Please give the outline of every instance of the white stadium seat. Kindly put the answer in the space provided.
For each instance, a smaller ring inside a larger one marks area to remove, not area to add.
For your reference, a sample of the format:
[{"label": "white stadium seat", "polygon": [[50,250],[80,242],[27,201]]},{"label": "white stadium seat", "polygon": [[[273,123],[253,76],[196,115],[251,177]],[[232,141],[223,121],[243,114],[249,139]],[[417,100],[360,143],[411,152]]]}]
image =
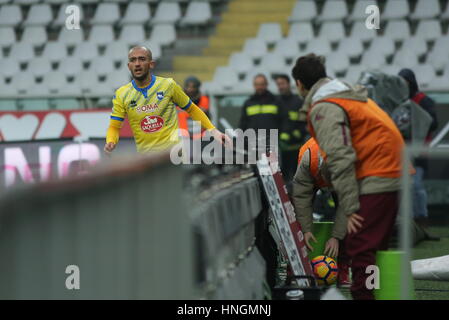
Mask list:
[{"label": "white stadium seat", "polygon": [[151,12],[150,8],[147,3],[143,2],[131,2],[127,7],[125,14],[122,20],[121,21],[122,24],[144,24],[150,20],[151,16]]},{"label": "white stadium seat", "polygon": [[0,27],[0,48],[4,47],[8,47],[15,43],[17,41],[16,36],[16,35],[13,28],[11,27]]},{"label": "white stadium seat", "polygon": [[21,63],[26,62],[34,58],[34,51],[33,46],[29,43],[19,42],[12,45],[11,50],[9,56],[12,57]]},{"label": "white stadium seat", "polygon": [[436,18],[440,13],[441,10],[439,0],[419,0],[416,6],[414,12],[409,16],[413,19],[419,20]]},{"label": "white stadium seat", "polygon": [[158,6],[156,10],[155,16],[153,18],[151,22],[154,24],[159,24],[163,23],[174,24],[181,18],[181,12],[180,7],[178,3],[173,3],[161,2]]},{"label": "white stadium seat", "polygon": [[284,70],[286,66],[286,64],[282,56],[278,55],[279,54],[272,52],[274,53],[268,53],[263,56],[260,63],[260,67],[272,74],[281,72],[280,71],[280,70]]},{"label": "white stadium seat", "polygon": [[401,41],[410,37],[410,28],[409,23],[405,20],[392,20],[394,21],[389,21],[386,27],[384,34],[396,41],[400,40]]},{"label": "white stadium seat", "polygon": [[314,53],[318,55],[322,55],[326,56],[332,51],[331,48],[330,44],[328,40],[324,38],[316,38],[310,41],[309,41],[307,45],[306,50],[308,53]]},{"label": "white stadium seat", "polygon": [[95,71],[91,70],[83,70],[76,75],[76,80],[79,84],[81,89],[84,91],[90,91],[91,88],[95,88],[99,82],[98,75]]},{"label": "white stadium seat", "polygon": [[311,40],[315,37],[314,33],[313,28],[310,22],[296,22],[298,23],[293,23],[290,27],[288,38],[293,39],[300,43],[305,43]]},{"label": "white stadium seat", "polygon": [[97,75],[103,76],[115,70],[113,61],[103,56],[99,56],[91,61],[89,69],[90,71],[94,71]]},{"label": "white stadium seat", "polygon": [[238,79],[237,75],[234,70],[228,67],[217,67],[214,74],[213,81],[219,85],[222,89],[226,90],[230,90],[234,89],[235,84],[238,83]]},{"label": "white stadium seat", "polygon": [[446,6],[446,9],[445,10],[441,15],[440,19],[443,20],[449,20],[449,2]]},{"label": "white stadium seat", "polygon": [[89,41],[93,42],[99,45],[106,45],[112,41],[114,41],[114,33],[111,25],[94,25],[91,30],[89,37]]},{"label": "white stadium seat", "polygon": [[136,45],[142,43],[146,38],[144,29],[142,25],[126,25],[124,26],[123,26],[119,36],[118,40],[126,43],[130,45]]},{"label": "white stadium seat", "polygon": [[162,55],[162,50],[160,44],[156,43],[150,43],[146,45],[151,51],[152,52],[152,56],[153,60],[158,60]]},{"label": "white stadium seat", "polygon": [[95,14],[92,20],[91,19],[92,24],[113,24],[119,20],[120,16],[119,8],[117,3],[100,3],[97,8],[95,12]]},{"label": "white stadium seat", "polygon": [[285,59],[292,59],[297,58],[300,54],[300,50],[297,41],[293,39],[289,38],[283,38],[277,42],[274,50],[277,54],[281,56]]},{"label": "white stadium seat", "polygon": [[127,55],[129,50],[129,46],[126,42],[118,40],[119,41],[114,41],[108,44],[107,43],[106,49],[104,54],[108,57],[114,61],[122,61],[127,62]]},{"label": "white stadium seat", "polygon": [[390,65],[386,65],[382,68],[382,72],[383,72],[390,75],[397,75],[402,68],[402,67],[392,64]]},{"label": "white stadium seat", "polygon": [[446,75],[445,73],[445,75],[434,77],[428,86],[428,89],[435,90],[442,90],[447,91],[447,90],[449,87],[449,75]]},{"label": "white stadium seat", "polygon": [[395,55],[393,60],[393,64],[405,68],[412,68],[417,65],[418,65],[418,59],[415,53],[404,48],[404,49],[399,50]]},{"label": "white stadium seat", "polygon": [[360,65],[350,65],[344,78],[344,80],[345,80],[351,84],[355,84],[359,78],[362,72],[366,70],[366,69],[364,66]]},{"label": "white stadium seat", "polygon": [[60,71],[53,71],[44,75],[43,82],[46,83],[46,84],[49,89],[50,93],[59,93],[62,88],[67,84],[65,74]]},{"label": "white stadium seat", "polygon": [[107,80],[108,85],[115,89],[115,90],[131,81],[129,72],[123,72],[123,70],[115,70],[107,74]]},{"label": "white stadium seat", "polygon": [[[68,13],[66,13],[66,11],[67,7],[75,5],[72,3],[66,3],[62,5],[61,5],[58,11],[56,18],[52,23],[55,26],[61,26],[65,25],[68,17]],[[83,21],[84,16],[83,7],[81,6],[77,6],[79,10],[79,13],[80,21]],[[69,12],[71,12],[70,9]]]},{"label": "white stadium seat", "polygon": [[289,18],[289,22],[297,22],[310,21],[316,18],[317,14],[317,11],[316,4],[314,0],[301,0],[297,1],[290,17]]},{"label": "white stadium seat", "polygon": [[381,14],[381,19],[391,20],[398,19],[403,19],[407,17],[409,15],[410,11],[409,4],[408,0],[387,0],[387,2],[382,13]]},{"label": "white stadium seat", "polygon": [[392,55],[395,51],[395,45],[393,39],[385,35],[383,36],[372,39],[374,40],[371,43],[370,48],[371,48],[380,54],[381,54],[386,57]]},{"label": "white stadium seat", "polygon": [[358,39],[364,42],[367,41],[374,39],[377,35],[377,30],[375,29],[370,29],[366,28],[365,23],[365,21],[356,21],[353,25],[351,30],[350,37]]},{"label": "white stadium seat", "polygon": [[385,57],[377,51],[375,50],[367,50],[363,55],[360,64],[366,68],[367,70],[372,69],[379,69],[383,67],[385,63]]},{"label": "white stadium seat", "polygon": [[16,88],[19,93],[24,94],[22,93],[27,93],[27,89],[35,85],[35,82],[33,77],[32,76],[31,78],[29,74],[23,72],[19,72],[12,77],[11,82],[10,84]]},{"label": "white stadium seat", "polygon": [[417,79],[419,86],[420,87],[424,89],[428,88],[430,83],[431,83],[435,76],[436,76],[434,68],[431,65],[427,64],[422,64],[414,67],[413,70],[416,75],[418,75]]},{"label": "white stadium seat", "polygon": [[61,61],[59,65],[58,70],[59,71],[70,77],[74,76],[83,70],[82,63],[79,57],[67,57]]},{"label": "white stadium seat", "polygon": [[181,25],[203,25],[208,23],[212,18],[212,11],[209,2],[203,2],[193,1],[189,2],[185,16],[181,20]]},{"label": "white stadium seat", "polygon": [[435,43],[433,47],[431,52],[427,55],[426,62],[434,67],[435,70],[440,71],[444,68],[446,64],[449,59],[449,36],[445,36],[438,39]]},{"label": "white stadium seat", "polygon": [[38,57],[29,61],[28,65],[27,72],[31,73],[33,76],[38,77],[43,77],[44,75],[52,70],[50,62],[47,57]]},{"label": "white stadium seat", "polygon": [[66,28],[61,28],[61,30],[58,37],[58,42],[64,43],[66,45],[71,46],[75,45],[84,41],[84,32],[82,28],[81,28],[77,30],[70,30]]},{"label": "white stadium seat", "polygon": [[89,42],[84,42],[79,44],[76,46],[74,51],[73,56],[80,58],[82,62],[85,62],[90,61],[97,57],[98,57],[99,53],[98,52],[98,48],[97,44],[87,41]]},{"label": "white stadium seat", "polygon": [[326,66],[330,66],[334,72],[342,72],[347,70],[349,66],[350,65],[348,56],[345,53],[336,51],[338,52],[336,52],[330,53],[330,54],[326,56]]},{"label": "white stadium seat", "polygon": [[30,5],[35,4],[41,1],[39,0],[14,0],[12,1],[16,4],[23,5]]},{"label": "white stadium seat", "polygon": [[252,58],[248,55],[244,53],[240,52],[235,53],[231,54],[229,61],[229,67],[233,69],[235,71],[240,74],[249,72],[253,67],[253,63]]},{"label": "white stadium seat", "polygon": [[49,24],[53,19],[53,16],[50,5],[46,4],[36,4],[31,6],[30,10],[28,13],[27,19],[24,21],[24,25],[27,26],[36,25],[45,26]]},{"label": "white stadium seat", "polygon": [[47,42],[44,48],[42,55],[46,57],[52,62],[58,62],[67,57],[67,50],[64,44],[60,42]]},{"label": "white stadium seat", "polygon": [[372,5],[376,5],[377,7],[377,1],[375,0],[357,0],[355,3],[354,7],[348,19],[350,21],[365,21],[367,17],[366,10],[367,7]]},{"label": "white stadium seat", "polygon": [[345,30],[342,22],[338,21],[327,21],[322,24],[321,27],[319,34],[319,37],[323,38],[327,38],[330,42],[337,42],[344,38],[345,38]]},{"label": "white stadium seat", "polygon": [[280,24],[276,23],[265,23],[261,24],[258,31],[257,38],[262,40],[267,44],[272,44],[276,42],[282,38],[282,30]]},{"label": "white stadium seat", "polygon": [[11,57],[12,58],[6,58],[0,59],[0,65],[1,75],[4,77],[11,77],[13,76],[20,71],[20,68],[17,60],[16,59]]},{"label": "white stadium seat", "polygon": [[173,24],[158,24],[158,25],[154,25],[151,34],[150,38],[150,42],[154,42],[160,45],[161,46],[168,46],[174,43],[176,39],[176,30]]},{"label": "white stadium seat", "polygon": [[442,33],[441,25],[440,24],[439,20],[434,19],[436,20],[423,20],[419,22],[418,27],[415,34],[416,36],[421,37],[427,40],[435,40],[440,37],[441,37]]},{"label": "white stadium seat", "polygon": [[47,34],[44,26],[31,26],[25,28],[23,33],[22,36],[21,41],[24,42],[30,43],[35,46],[39,46],[42,45],[47,42]]},{"label": "white stadium seat", "polygon": [[345,54],[350,58],[354,58],[360,56],[363,52],[363,46],[360,40],[356,38],[345,38],[340,41],[338,49],[338,52],[341,52]]},{"label": "white stadium seat", "polygon": [[15,5],[4,5],[0,7],[0,26],[10,26],[14,27],[21,23],[23,18],[22,13],[19,6]]},{"label": "white stadium seat", "polygon": [[318,16],[318,21],[324,22],[325,21],[338,21],[344,19],[348,14],[347,6],[345,0],[327,0],[324,4],[322,11],[319,17]]},{"label": "white stadium seat", "polygon": [[421,37],[415,36],[409,38],[404,40],[402,47],[412,51],[416,53],[419,56],[424,54],[427,53],[427,45],[425,39]]},{"label": "white stadium seat", "polygon": [[260,59],[267,51],[267,47],[264,41],[256,38],[250,38],[252,39],[247,39],[245,43],[243,48],[243,52],[248,55],[254,59]]}]

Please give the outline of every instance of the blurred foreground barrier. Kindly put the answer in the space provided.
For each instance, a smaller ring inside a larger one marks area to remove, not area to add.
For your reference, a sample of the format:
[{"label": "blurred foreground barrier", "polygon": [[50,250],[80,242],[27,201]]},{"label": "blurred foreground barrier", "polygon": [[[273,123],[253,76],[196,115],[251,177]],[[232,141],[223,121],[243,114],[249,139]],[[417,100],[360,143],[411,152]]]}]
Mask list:
[{"label": "blurred foreground barrier", "polygon": [[10,190],[0,198],[0,299],[189,299],[208,298],[241,299],[262,298],[265,273],[264,262],[254,245],[255,219],[261,210],[261,197],[257,179],[247,170],[246,175],[240,175],[240,169],[235,168],[229,179],[219,170],[221,184],[198,194],[190,187],[195,178],[186,167],[171,165],[167,154],[162,154],[140,159],[131,159],[106,165],[87,175]]}]

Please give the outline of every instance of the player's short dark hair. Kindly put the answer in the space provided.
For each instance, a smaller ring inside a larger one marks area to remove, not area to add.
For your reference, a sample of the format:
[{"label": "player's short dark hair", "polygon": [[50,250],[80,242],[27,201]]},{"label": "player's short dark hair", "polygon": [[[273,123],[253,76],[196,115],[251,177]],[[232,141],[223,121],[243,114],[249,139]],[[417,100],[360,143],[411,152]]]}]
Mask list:
[{"label": "player's short dark hair", "polygon": [[290,77],[286,74],[276,74],[274,77],[275,80],[279,79],[283,79],[287,81],[290,85]]},{"label": "player's short dark hair", "polygon": [[316,54],[312,53],[304,56],[299,57],[296,62],[292,70],[292,76],[295,80],[299,80],[303,85],[306,90],[310,90],[313,85],[318,81],[323,78],[327,77],[325,66],[325,61],[324,57],[315,55]]},{"label": "player's short dark hair", "polygon": [[266,82],[268,82],[268,80],[266,76],[262,73],[258,73],[260,74],[256,74],[253,78],[254,81],[255,79],[260,77],[265,79]]}]

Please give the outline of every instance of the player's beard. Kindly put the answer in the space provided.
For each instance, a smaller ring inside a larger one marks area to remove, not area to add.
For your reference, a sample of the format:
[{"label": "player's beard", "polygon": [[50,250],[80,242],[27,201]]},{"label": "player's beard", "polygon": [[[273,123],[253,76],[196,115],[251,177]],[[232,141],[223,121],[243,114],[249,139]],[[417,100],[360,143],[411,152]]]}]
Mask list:
[{"label": "player's beard", "polygon": [[140,76],[136,76],[134,72],[132,72],[132,76],[135,80],[140,81],[142,81],[148,78],[150,71],[149,73],[149,69],[146,73],[144,73]]}]

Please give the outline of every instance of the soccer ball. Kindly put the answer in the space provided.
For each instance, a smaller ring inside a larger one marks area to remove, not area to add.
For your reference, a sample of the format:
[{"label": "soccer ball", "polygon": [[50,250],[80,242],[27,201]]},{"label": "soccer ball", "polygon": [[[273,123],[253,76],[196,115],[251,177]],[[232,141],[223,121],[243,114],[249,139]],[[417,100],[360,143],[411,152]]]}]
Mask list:
[{"label": "soccer ball", "polygon": [[322,255],[313,258],[311,262],[314,274],[316,278],[319,285],[325,285],[329,286],[335,283],[337,279],[338,273],[338,267],[336,261],[330,257]]}]

